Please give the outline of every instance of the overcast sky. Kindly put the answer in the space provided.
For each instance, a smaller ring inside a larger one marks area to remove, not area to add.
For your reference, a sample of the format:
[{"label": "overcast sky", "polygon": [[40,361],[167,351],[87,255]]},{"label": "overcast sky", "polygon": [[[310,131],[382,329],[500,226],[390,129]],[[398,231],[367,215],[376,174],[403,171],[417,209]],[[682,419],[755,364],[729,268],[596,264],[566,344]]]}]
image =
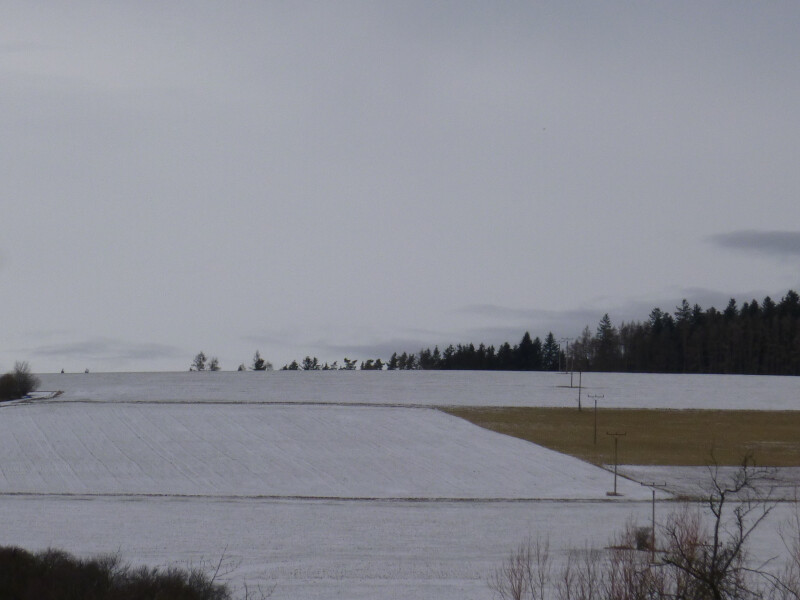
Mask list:
[{"label": "overcast sky", "polygon": [[0,370],[27,359],[35,371],[185,370],[198,350],[218,356],[225,370],[250,361],[256,349],[278,366],[311,353],[325,360],[374,357],[448,343],[518,341],[522,334],[572,336],[609,313],[613,323],[645,319],[654,305],[671,312],[683,297],[706,308],[800,289],[800,4],[796,2],[286,2],[75,2],[3,2],[0,17]]}]

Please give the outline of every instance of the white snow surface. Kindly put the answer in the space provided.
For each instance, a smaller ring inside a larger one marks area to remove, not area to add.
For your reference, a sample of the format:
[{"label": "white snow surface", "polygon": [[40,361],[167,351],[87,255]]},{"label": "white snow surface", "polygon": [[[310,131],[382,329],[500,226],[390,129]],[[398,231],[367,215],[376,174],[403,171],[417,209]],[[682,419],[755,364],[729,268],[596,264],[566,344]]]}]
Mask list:
[{"label": "white snow surface", "polygon": [[[81,555],[116,552],[132,564],[209,566],[225,556],[227,579],[242,592],[242,583],[276,585],[272,598],[311,600],[336,597],[356,600],[377,598],[462,600],[492,597],[485,580],[511,550],[528,537],[550,538],[558,562],[572,549],[602,548],[630,519],[647,526],[651,514],[650,489],[620,478],[621,499],[605,496],[613,484],[612,473],[529,443],[485,430],[431,408],[438,405],[576,405],[577,388],[568,388],[570,375],[542,373],[399,372],[60,374],[42,376],[42,390],[64,390],[59,397],[0,405],[0,544],[39,549],[56,546]],[[603,394],[602,406],[797,409],[800,378],[589,374],[582,376],[582,394]],[[753,538],[752,555],[766,560],[781,546],[774,531],[790,510],[783,504]],[[632,476],[695,486],[702,483],[700,471],[624,468]],[[658,502],[659,522],[676,506]]]},{"label": "white snow surface", "polygon": [[[524,498],[603,499],[612,484],[609,473],[579,460],[515,438],[499,435],[433,409],[312,406],[129,404],[65,404],[45,402],[4,408],[0,426],[0,493],[189,495],[354,498],[420,498],[517,499]],[[648,498],[647,491],[637,484],[620,480],[620,490],[628,498]]]},{"label": "white snow surface", "polygon": [[14,543],[33,550],[51,547],[68,548],[92,555],[120,550],[127,561],[154,566],[216,563],[224,553],[236,570],[229,575],[232,585],[277,583],[273,598],[311,600],[331,598],[364,599],[491,599],[485,579],[518,544],[529,537],[550,537],[554,550],[563,553],[570,548],[601,547],[633,516],[645,524],[650,510],[649,503],[570,503],[546,502],[522,503],[283,501],[246,499],[225,499],[74,497],[19,496],[2,498],[3,510],[0,544]]},{"label": "white snow surface", "polygon": [[[712,490],[711,481],[713,476],[723,481],[732,479],[740,467],[677,466],[643,465],[619,465],[617,473],[637,481],[656,484],[658,488],[680,497],[707,497]],[[798,497],[798,487],[800,483],[800,467],[784,467],[777,469],[755,469],[755,483],[760,492],[776,500],[792,501]]]},{"label": "white snow surface", "polygon": [[[487,585],[487,578],[518,545],[529,538],[549,540],[557,567],[565,563],[567,551],[606,547],[629,521],[645,527],[650,523],[650,502],[427,502],[264,500],[256,499],[73,497],[15,496],[2,498],[0,544],[16,544],[37,551],[48,547],[67,548],[85,555],[119,552],[129,562],[154,566],[210,566],[222,557],[233,570],[224,577],[241,592],[245,581],[251,586],[276,584],[272,599],[322,600],[332,598],[355,600],[489,600],[494,597]],[[780,504],[750,540],[750,551],[760,561],[780,555],[783,548],[775,530],[791,516],[791,506]],[[656,521],[661,523],[679,506],[671,503],[657,505]]]},{"label": "white snow surface", "polygon": [[600,407],[760,409],[769,410],[800,410],[800,377],[598,373],[570,374],[541,372],[405,371],[364,371],[276,372],[101,373],[41,375],[43,390],[63,390],[62,401],[189,402],[377,404],[441,406],[577,406],[579,381],[583,404],[589,405],[588,394],[601,395]]}]

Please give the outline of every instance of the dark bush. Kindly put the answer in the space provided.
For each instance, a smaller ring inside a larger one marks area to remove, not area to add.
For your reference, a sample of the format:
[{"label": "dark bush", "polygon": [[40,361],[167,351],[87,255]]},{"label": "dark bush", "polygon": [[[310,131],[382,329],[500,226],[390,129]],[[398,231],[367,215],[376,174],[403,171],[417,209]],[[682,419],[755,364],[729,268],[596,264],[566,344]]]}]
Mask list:
[{"label": "dark bush", "polygon": [[18,392],[21,398],[22,397],[36,390],[40,384],[40,380],[35,375],[31,373],[27,362],[16,362],[13,375],[17,384]]},{"label": "dark bush", "polygon": [[12,598],[16,600],[230,600],[230,593],[226,587],[217,583],[200,570],[184,570],[172,567],[167,569],[141,567],[134,569],[122,564],[117,556],[104,556],[87,559],[81,559],[59,550],[48,550],[34,554],[17,547],[0,547],[0,598]]},{"label": "dark bush", "polygon": [[19,398],[17,387],[17,383],[12,373],[6,373],[0,377],[0,400],[11,400]]},{"label": "dark bush", "polygon": [[40,380],[35,375],[31,373],[27,362],[16,362],[13,371],[0,376],[0,400],[11,400],[21,398],[36,390],[40,384]]},{"label": "dark bush", "polygon": [[648,527],[636,527],[634,531],[635,544],[636,550],[652,550],[652,529]]}]

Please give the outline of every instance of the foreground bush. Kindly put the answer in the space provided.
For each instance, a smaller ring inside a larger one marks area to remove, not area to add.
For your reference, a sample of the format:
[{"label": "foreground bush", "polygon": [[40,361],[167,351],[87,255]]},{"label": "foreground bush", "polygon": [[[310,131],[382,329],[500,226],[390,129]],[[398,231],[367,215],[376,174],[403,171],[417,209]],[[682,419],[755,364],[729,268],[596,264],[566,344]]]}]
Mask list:
[{"label": "foreground bush", "polygon": [[39,379],[31,373],[27,362],[16,362],[13,371],[0,376],[0,400],[12,400],[21,398],[36,390],[40,383]]},{"label": "foreground bush", "polygon": [[0,598],[19,600],[230,600],[229,590],[198,569],[185,570],[172,567],[165,569],[142,567],[135,569],[121,563],[117,556],[105,556],[82,560],[60,550],[48,550],[34,554],[18,547],[0,547]]},{"label": "foreground bush", "polygon": [[490,577],[489,585],[498,600],[800,600],[800,505],[796,505],[795,519],[781,533],[781,542],[789,554],[789,562],[780,570],[766,570],[766,562],[762,566],[749,564],[746,549],[747,541],[776,505],[769,497],[771,484],[776,482],[772,470],[752,468],[749,457],[744,459],[741,469],[729,479],[723,479],[715,466],[711,471],[711,484],[705,503],[705,514],[687,506],[670,516],[660,528],[660,543],[644,529],[629,524],[607,549],[570,552],[562,569],[555,568],[548,541],[536,540],[521,544]]}]

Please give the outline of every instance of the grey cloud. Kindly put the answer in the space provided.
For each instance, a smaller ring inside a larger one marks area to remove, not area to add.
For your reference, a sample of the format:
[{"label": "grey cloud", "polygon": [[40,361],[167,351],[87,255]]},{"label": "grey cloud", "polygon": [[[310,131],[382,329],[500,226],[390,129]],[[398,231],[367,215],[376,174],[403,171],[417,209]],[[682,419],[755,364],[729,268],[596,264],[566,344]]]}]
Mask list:
[{"label": "grey cloud", "polygon": [[396,338],[385,341],[371,344],[335,345],[323,345],[322,349],[335,355],[346,356],[352,358],[389,358],[394,352],[402,353],[404,352],[415,353],[421,349],[437,345],[427,340],[403,338]]},{"label": "grey cloud", "polygon": [[279,346],[290,347],[295,345],[292,340],[297,338],[294,336],[284,335],[278,334],[258,334],[254,335],[241,336],[241,340],[257,346],[261,345],[266,346],[274,345]]},{"label": "grey cloud", "polygon": [[697,287],[677,288],[658,297],[634,299],[626,302],[598,299],[591,301],[596,308],[588,307],[560,311],[556,310],[522,309],[490,304],[472,305],[459,308],[456,312],[503,322],[497,325],[486,324],[482,326],[465,330],[464,336],[468,341],[492,343],[507,341],[514,344],[526,329],[533,336],[544,336],[551,331],[557,336],[577,336],[587,325],[592,331],[604,314],[608,313],[614,324],[647,320],[650,313],[654,308],[659,308],[668,313],[673,313],[685,298],[692,306],[697,304],[704,309],[712,307],[723,309],[731,297],[741,303],[755,299],[760,301],[768,295],[774,299],[782,297],[785,291],[748,290],[735,292],[714,290]]},{"label": "grey cloud", "polygon": [[593,319],[597,311],[590,309],[579,309],[559,311],[555,310],[531,309],[524,309],[505,307],[500,305],[488,304],[479,304],[477,305],[470,305],[456,309],[456,312],[491,318],[516,320],[525,319],[537,321],[545,321],[549,320],[558,321],[568,318],[572,320],[579,319]]},{"label": "grey cloud", "polygon": [[713,235],[708,238],[711,242],[721,247],[781,257],[800,255],[800,231],[774,231],[740,230],[727,233]]},{"label": "grey cloud", "polygon": [[[417,352],[421,349],[437,346],[442,349],[451,344],[482,343],[497,346],[505,342],[517,344],[525,331],[542,339],[551,331],[556,337],[577,337],[587,325],[592,333],[603,315],[608,313],[613,323],[618,326],[624,322],[646,321],[650,313],[656,307],[672,314],[686,297],[691,305],[697,304],[706,309],[713,306],[721,310],[732,297],[740,303],[754,299],[760,301],[767,295],[777,299],[784,294],[759,290],[751,290],[743,292],[728,292],[696,287],[683,288],[677,287],[656,298],[637,299],[622,303],[606,299],[593,299],[596,308],[588,307],[566,310],[521,309],[494,304],[474,304],[453,309],[450,313],[474,316],[481,325],[444,331],[409,329],[397,335],[368,344],[337,344],[318,341],[302,346],[319,355],[340,359],[345,356],[358,359],[377,358],[387,359],[394,352]],[[285,339],[264,336],[248,338],[256,341],[282,341],[285,348]],[[491,320],[500,321],[495,325],[491,324]]]},{"label": "grey cloud", "polygon": [[730,299],[735,298],[739,304],[754,299],[761,301],[765,296],[770,296],[774,299],[782,296],[784,292],[779,291],[756,290],[752,289],[743,291],[721,291],[698,287],[680,288],[675,294],[659,300],[652,300],[648,302],[641,301],[625,306],[629,312],[635,312],[641,316],[635,318],[639,320],[645,319],[653,308],[658,307],[667,312],[673,312],[680,304],[684,298],[692,305],[698,304],[703,309],[714,307],[720,310],[724,309]]},{"label": "grey cloud", "polygon": [[586,325],[593,327],[600,319],[605,312],[612,312],[612,308],[593,308],[589,307],[566,310],[518,309],[491,304],[469,305],[455,310],[457,312],[485,319],[493,319],[510,324],[499,326],[488,325],[467,330],[467,335],[487,335],[482,341],[489,343],[515,342],[526,330],[533,336],[545,337],[549,331],[557,335],[578,335]]},{"label": "grey cloud", "polygon": [[393,352],[416,352],[422,348],[432,346],[429,340],[438,338],[435,332],[422,332],[410,330],[411,336],[395,336],[373,343],[339,343],[327,341],[323,339],[311,340],[307,335],[297,332],[293,335],[281,333],[243,336],[242,340],[261,348],[281,348],[291,356],[294,352],[294,358],[298,359],[305,354],[315,355],[325,361],[340,360],[344,357],[359,359],[376,358],[388,358]]},{"label": "grey cloud", "polygon": [[17,42],[13,43],[0,43],[0,54],[8,54],[26,52],[46,47],[42,45],[34,43],[24,43]]},{"label": "grey cloud", "polygon": [[533,318],[539,318],[554,311],[549,311],[534,309],[521,309],[513,308],[492,304],[475,304],[457,308],[455,312],[477,316],[504,319]]},{"label": "grey cloud", "polygon": [[33,349],[34,353],[51,358],[55,357],[76,358],[87,360],[111,361],[126,360],[146,360],[172,358],[182,356],[178,348],[164,344],[132,342],[107,338],[96,338],[78,342],[53,344]]}]

